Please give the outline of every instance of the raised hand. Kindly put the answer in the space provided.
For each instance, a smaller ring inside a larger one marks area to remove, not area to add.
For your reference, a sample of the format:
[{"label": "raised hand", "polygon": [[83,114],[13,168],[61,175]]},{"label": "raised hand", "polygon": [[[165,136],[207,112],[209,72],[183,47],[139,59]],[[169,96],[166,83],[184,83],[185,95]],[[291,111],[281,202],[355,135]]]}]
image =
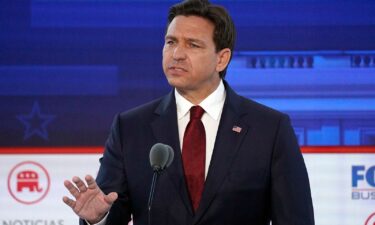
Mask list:
[{"label": "raised hand", "polygon": [[64,203],[71,207],[74,212],[81,218],[86,220],[92,224],[97,223],[103,219],[106,214],[109,210],[111,206],[118,196],[116,192],[112,192],[107,195],[103,193],[96,183],[93,177],[88,174],[85,178],[87,185],[78,177],[73,177],[73,183],[67,180],[63,181],[65,186],[73,196],[75,200],[69,198],[65,196],[63,198]]}]

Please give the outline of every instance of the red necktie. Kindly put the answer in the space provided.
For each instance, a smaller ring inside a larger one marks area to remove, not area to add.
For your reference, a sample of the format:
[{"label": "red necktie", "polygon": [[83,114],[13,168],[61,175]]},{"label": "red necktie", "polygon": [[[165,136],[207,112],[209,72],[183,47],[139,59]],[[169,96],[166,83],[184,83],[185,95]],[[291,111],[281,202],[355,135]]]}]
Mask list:
[{"label": "red necktie", "polygon": [[190,196],[194,210],[198,208],[201,197],[203,190],[205,178],[205,159],[206,139],[204,126],[201,120],[201,118],[204,113],[204,109],[199,106],[193,106],[190,110],[190,120],[185,130],[183,142],[182,155],[185,177],[187,184]]}]

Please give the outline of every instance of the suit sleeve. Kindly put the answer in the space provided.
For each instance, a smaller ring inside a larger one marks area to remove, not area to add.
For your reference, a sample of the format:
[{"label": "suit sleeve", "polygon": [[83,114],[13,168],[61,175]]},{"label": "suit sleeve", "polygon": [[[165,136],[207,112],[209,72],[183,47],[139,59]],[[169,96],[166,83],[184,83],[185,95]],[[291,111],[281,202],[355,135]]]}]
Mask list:
[{"label": "suit sleeve", "polygon": [[[119,197],[114,203],[111,208],[109,212],[108,216],[106,220],[106,225],[127,225],[131,218],[131,210],[130,201],[128,193],[126,174],[124,162],[124,155],[122,145],[121,133],[120,118],[118,114],[114,120],[111,130],[110,134],[106,142],[105,149],[103,156],[100,160],[100,168],[96,180],[99,186],[105,194],[112,192],[117,192]],[[80,224],[86,224],[81,219]]]},{"label": "suit sleeve", "polygon": [[271,219],[273,225],[314,225],[314,213],[308,176],[305,164],[296,139],[294,131],[290,123],[288,116],[283,116],[279,123],[279,125],[275,141],[273,150],[271,174]]}]

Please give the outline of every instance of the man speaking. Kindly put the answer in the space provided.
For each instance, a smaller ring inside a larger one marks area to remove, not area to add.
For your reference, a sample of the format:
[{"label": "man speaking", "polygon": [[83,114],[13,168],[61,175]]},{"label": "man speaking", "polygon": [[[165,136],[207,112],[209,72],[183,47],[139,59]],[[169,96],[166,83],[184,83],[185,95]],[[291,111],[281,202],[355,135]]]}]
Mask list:
[{"label": "man speaking", "polygon": [[[173,6],[169,12],[163,52],[163,69],[169,84],[174,88],[168,95],[116,116],[107,142],[96,181],[89,175],[85,177],[86,183],[77,177],[63,183],[75,199],[64,197],[63,201],[81,218],[81,224],[126,225],[132,218],[135,225],[267,225],[272,221],[272,225],[314,225],[313,209],[307,171],[291,125],[288,116],[237,95],[224,80],[227,68],[232,56],[235,38],[235,28],[232,20],[223,7],[211,4],[207,1],[189,0]],[[161,143],[171,146],[174,152],[174,161],[159,177],[154,193],[151,214],[148,209],[148,200],[153,172],[149,163],[150,148],[156,143]]]}]

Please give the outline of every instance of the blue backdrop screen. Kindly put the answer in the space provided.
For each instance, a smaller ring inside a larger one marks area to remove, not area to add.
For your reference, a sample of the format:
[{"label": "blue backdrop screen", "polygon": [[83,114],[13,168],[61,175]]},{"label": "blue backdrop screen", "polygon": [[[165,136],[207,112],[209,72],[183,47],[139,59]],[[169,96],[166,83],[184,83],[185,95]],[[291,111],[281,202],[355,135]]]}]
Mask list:
[{"label": "blue backdrop screen", "polygon": [[[120,0],[112,1],[76,0],[0,1],[0,83],[0,146],[100,146],[104,144],[113,116],[118,113],[165,94],[171,89],[165,80],[161,66],[161,55],[167,10],[176,1],[140,1]],[[230,0],[217,2],[228,8],[236,24],[238,37],[233,59],[228,71],[227,80],[238,93],[290,114],[300,144],[309,146],[346,145],[375,145],[375,41],[375,1],[346,0],[306,1],[288,0],[282,1]]]}]

